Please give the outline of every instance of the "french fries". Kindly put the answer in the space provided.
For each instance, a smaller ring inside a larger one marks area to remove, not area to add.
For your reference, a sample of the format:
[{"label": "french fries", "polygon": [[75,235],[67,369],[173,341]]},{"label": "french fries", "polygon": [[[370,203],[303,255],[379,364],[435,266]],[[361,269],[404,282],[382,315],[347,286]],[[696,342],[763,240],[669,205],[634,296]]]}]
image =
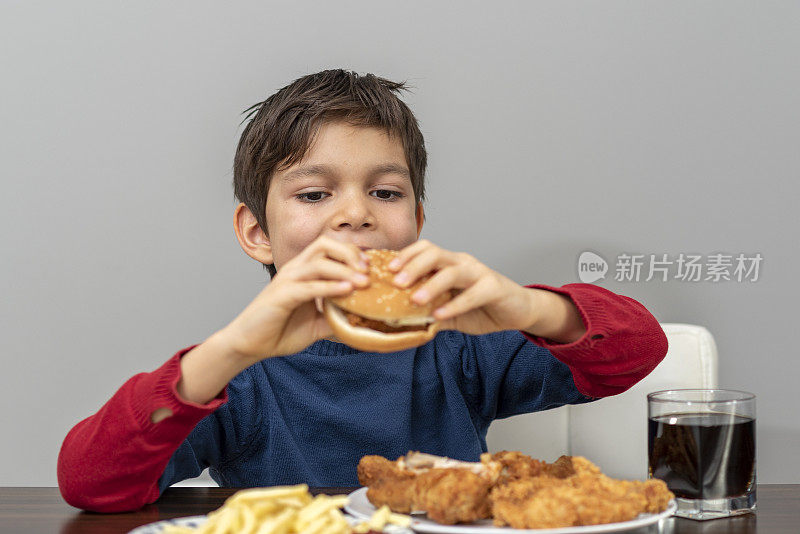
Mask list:
[{"label": "french fries", "polygon": [[386,505],[378,509],[369,520],[351,526],[340,509],[347,503],[347,496],[341,495],[335,496],[319,495],[313,498],[305,484],[293,486],[280,486],[271,488],[242,490],[229,497],[220,508],[208,514],[208,520],[198,528],[193,528],[170,525],[163,530],[164,534],[335,534],[366,533],[370,530],[381,531],[389,524],[407,527],[410,523],[410,517],[392,513]]}]

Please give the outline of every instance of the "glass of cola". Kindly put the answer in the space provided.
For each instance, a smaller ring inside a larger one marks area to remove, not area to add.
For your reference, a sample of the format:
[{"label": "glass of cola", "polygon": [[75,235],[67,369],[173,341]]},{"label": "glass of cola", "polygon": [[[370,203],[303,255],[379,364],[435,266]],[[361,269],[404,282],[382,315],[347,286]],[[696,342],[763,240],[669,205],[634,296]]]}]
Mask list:
[{"label": "glass of cola", "polygon": [[755,395],[746,392],[718,389],[678,389],[654,392],[648,395],[648,445],[649,477],[663,479],[675,495],[678,506],[675,515],[692,519],[703,520],[754,512],[756,508],[756,464]]}]

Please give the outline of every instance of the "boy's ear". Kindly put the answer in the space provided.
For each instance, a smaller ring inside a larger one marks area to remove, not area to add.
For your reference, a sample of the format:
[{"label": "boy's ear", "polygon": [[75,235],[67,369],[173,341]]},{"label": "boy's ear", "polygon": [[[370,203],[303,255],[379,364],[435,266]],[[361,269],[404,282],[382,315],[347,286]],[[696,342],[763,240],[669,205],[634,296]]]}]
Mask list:
[{"label": "boy's ear", "polygon": [[274,264],[270,241],[260,227],[255,217],[249,209],[244,203],[240,203],[236,208],[234,214],[234,229],[240,245],[247,255],[263,264]]},{"label": "boy's ear", "polygon": [[419,202],[416,209],[416,213],[417,235],[418,240],[424,223],[424,210],[421,202]]}]

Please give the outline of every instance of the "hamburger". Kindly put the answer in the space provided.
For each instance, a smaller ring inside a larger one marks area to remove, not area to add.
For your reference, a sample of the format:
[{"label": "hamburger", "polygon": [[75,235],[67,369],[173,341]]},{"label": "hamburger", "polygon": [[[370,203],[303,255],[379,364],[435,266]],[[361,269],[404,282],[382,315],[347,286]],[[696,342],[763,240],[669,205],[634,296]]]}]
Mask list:
[{"label": "hamburger", "polygon": [[452,296],[448,291],[423,306],[411,301],[411,295],[427,281],[431,275],[427,275],[406,288],[399,288],[392,283],[395,274],[387,266],[398,255],[397,251],[382,249],[370,249],[365,251],[369,258],[369,285],[363,288],[357,288],[348,295],[323,299],[323,312],[335,335],[342,342],[359,350],[373,352],[393,352],[422,345],[434,338],[441,324],[432,317],[433,311],[450,300]]}]

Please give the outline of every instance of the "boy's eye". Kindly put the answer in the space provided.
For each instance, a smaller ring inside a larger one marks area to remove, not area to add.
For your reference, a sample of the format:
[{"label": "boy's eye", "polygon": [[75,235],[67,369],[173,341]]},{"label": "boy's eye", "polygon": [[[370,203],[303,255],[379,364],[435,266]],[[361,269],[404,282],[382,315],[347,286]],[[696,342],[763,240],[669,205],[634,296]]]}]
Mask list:
[{"label": "boy's eye", "polygon": [[371,193],[376,193],[375,197],[381,200],[391,201],[397,198],[402,198],[404,195],[400,192],[392,190],[376,190]]},{"label": "boy's eye", "polygon": [[307,202],[317,202],[322,200],[322,195],[326,195],[327,193],[320,191],[313,191],[311,192],[302,193],[295,195],[299,200]]}]

